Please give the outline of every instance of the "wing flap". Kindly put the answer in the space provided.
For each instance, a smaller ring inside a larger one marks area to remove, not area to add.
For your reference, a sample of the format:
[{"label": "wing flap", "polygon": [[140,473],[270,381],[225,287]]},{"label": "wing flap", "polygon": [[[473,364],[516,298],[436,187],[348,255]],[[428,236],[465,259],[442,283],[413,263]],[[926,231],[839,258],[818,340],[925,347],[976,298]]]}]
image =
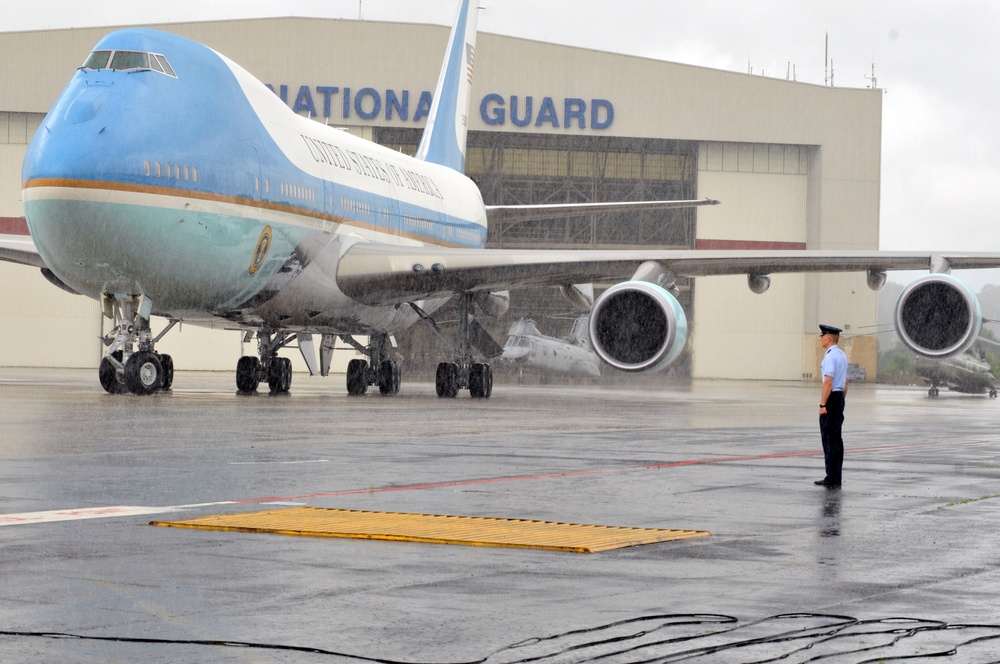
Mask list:
[{"label": "wing flap", "polygon": [[360,243],[351,247],[340,259],[337,272],[337,284],[346,295],[366,304],[392,304],[465,292],[489,291],[538,286],[550,286],[627,279],[646,261],[656,261],[676,276],[699,276],[804,272],[851,272],[929,269],[943,258],[954,269],[1000,268],[1000,254],[976,253],[932,254],[925,252],[836,251],[816,250],[519,250],[461,249],[420,246],[413,247]]}]

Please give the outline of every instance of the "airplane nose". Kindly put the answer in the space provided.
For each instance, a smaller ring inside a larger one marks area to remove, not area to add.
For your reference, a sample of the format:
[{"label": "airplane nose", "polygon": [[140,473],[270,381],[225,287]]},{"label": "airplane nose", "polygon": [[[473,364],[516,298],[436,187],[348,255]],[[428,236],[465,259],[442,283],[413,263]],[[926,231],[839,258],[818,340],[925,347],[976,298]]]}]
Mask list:
[{"label": "airplane nose", "polygon": [[529,349],[524,347],[508,347],[504,349],[501,357],[506,360],[513,361],[526,357]]},{"label": "airplane nose", "polygon": [[91,85],[78,91],[75,97],[68,102],[63,113],[63,119],[72,124],[81,124],[92,120],[98,116],[108,96],[108,88],[100,85]]}]

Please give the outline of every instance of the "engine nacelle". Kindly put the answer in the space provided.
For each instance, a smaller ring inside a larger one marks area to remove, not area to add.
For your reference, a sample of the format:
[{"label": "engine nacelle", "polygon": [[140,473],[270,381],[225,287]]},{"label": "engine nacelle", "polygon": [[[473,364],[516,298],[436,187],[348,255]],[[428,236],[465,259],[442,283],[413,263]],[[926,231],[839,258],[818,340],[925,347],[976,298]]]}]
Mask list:
[{"label": "engine nacelle", "polygon": [[770,276],[752,273],[748,273],[747,277],[748,281],[748,286],[752,292],[759,295],[764,293],[769,289],[771,282]]},{"label": "engine nacelle", "polygon": [[475,302],[486,315],[496,317],[502,316],[509,309],[510,299],[509,291],[505,290],[504,291],[488,292],[478,292],[474,294],[473,298]]},{"label": "engine nacelle", "polygon": [[680,303],[664,288],[646,281],[621,282],[602,293],[595,303],[590,316],[589,331],[594,351],[603,361],[615,368],[626,371],[663,370],[678,357],[687,340],[687,320]]},{"label": "engine nacelle", "polygon": [[944,358],[959,354],[970,348],[978,337],[982,324],[981,308],[978,299],[967,285],[952,276],[943,273],[924,276],[911,283],[902,291],[896,304],[895,321],[897,332],[905,345],[916,353],[929,358]]}]

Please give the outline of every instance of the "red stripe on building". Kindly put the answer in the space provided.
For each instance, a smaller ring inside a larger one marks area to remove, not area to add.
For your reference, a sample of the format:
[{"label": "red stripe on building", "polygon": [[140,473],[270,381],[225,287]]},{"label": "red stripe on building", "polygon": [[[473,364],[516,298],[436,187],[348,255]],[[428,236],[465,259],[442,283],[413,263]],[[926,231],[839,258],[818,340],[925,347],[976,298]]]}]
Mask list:
[{"label": "red stripe on building", "polygon": [[701,250],[802,250],[806,249],[806,242],[800,242],[733,240],[704,239],[697,239],[695,248]]},{"label": "red stripe on building", "polygon": [[28,228],[24,217],[0,217],[0,234],[13,235],[29,235]]}]

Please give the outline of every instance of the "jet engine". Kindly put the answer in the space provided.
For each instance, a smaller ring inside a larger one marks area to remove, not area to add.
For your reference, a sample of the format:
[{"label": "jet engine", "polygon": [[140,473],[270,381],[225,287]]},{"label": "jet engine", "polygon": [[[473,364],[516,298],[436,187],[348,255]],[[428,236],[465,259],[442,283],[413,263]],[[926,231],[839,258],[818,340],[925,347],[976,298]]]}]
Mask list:
[{"label": "jet engine", "polygon": [[982,323],[981,307],[977,298],[968,286],[954,277],[943,273],[924,276],[909,284],[900,294],[895,311],[895,325],[900,338],[907,347],[920,355],[931,358],[944,358],[959,354],[970,348],[979,335]]},{"label": "jet engine", "polygon": [[680,303],[664,288],[646,281],[630,281],[620,283],[604,291],[596,301],[590,315],[589,330],[594,351],[605,362],[615,368],[626,371],[643,371],[664,369],[677,358],[686,343],[687,333],[687,320]]}]

